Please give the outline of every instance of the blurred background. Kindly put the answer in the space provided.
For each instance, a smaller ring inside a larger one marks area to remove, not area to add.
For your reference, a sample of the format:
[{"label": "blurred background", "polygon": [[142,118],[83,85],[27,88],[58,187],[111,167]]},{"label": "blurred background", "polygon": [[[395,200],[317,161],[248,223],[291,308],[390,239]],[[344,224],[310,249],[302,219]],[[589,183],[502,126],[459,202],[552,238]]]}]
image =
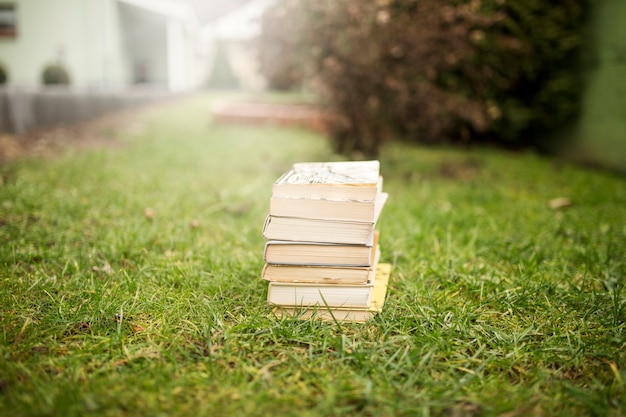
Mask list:
[{"label": "blurred background", "polygon": [[286,92],[317,108],[324,116],[324,129],[338,152],[354,157],[377,155],[388,140],[403,140],[416,143],[468,145],[484,144],[560,155],[587,164],[626,173],[626,3],[622,0],[379,0],[373,1],[265,0],[0,0],[0,132],[16,135],[62,123],[76,123],[114,110],[197,91]]}]

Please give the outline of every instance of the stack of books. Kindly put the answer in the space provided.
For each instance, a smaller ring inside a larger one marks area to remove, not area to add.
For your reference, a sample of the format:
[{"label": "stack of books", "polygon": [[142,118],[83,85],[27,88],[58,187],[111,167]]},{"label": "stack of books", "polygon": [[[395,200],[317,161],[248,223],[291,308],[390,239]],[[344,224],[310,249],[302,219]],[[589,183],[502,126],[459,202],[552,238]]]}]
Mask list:
[{"label": "stack of books", "polygon": [[276,314],[308,318],[313,316],[324,319],[364,321],[381,311],[384,304],[391,265],[380,263],[379,233],[375,226],[389,195],[382,191],[383,182],[378,161],[352,161],[348,162],[319,162],[295,164],[274,183],[270,200],[269,214],[263,228],[263,236],[267,240],[264,252],[265,265],[261,277],[268,281],[268,302],[274,306]]}]

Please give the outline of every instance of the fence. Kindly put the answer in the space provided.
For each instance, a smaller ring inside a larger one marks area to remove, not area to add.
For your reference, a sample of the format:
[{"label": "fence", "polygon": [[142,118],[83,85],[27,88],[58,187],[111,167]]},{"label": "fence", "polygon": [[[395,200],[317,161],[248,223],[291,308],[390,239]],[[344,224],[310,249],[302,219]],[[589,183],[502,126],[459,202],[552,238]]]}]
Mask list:
[{"label": "fence", "polygon": [[171,97],[171,93],[149,90],[133,90],[128,92],[108,93],[85,91],[78,91],[62,87],[55,87],[38,90],[30,90],[7,87],[0,89],[0,133],[7,133],[20,135],[40,129],[78,123],[89,120],[113,111],[117,111]]}]

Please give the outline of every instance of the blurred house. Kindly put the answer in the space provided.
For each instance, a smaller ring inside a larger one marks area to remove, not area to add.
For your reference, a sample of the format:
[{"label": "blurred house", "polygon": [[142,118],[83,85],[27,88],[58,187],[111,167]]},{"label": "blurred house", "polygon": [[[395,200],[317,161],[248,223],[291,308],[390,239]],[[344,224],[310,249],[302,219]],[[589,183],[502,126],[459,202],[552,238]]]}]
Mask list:
[{"label": "blurred house", "polygon": [[41,85],[42,72],[45,66],[51,63],[59,63],[68,71],[72,87],[100,91],[115,91],[127,89],[133,86],[144,85],[168,91],[184,91],[198,87],[205,80],[206,58],[200,51],[199,34],[201,23],[196,9],[191,2],[176,0],[3,0],[0,6],[0,62],[8,72],[8,85],[29,88]]},{"label": "blurred house", "polygon": [[[273,4],[276,0],[249,0],[240,2],[237,6],[217,17],[203,26],[201,30],[201,37],[205,54],[210,56],[207,81],[209,86],[218,88],[223,87],[227,88],[236,86],[248,90],[259,90],[265,88],[266,81],[259,71],[256,40],[261,30],[261,17],[266,8]],[[232,71],[233,80],[225,72]]]}]

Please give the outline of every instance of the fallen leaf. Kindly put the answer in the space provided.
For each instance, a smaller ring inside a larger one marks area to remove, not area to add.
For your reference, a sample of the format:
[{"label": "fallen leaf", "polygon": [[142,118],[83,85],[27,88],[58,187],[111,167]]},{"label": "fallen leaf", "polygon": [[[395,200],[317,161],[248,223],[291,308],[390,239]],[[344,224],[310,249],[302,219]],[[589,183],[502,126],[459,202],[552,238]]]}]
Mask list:
[{"label": "fallen leaf", "polygon": [[133,330],[137,333],[139,333],[145,331],[145,328],[142,326],[138,324],[133,324]]},{"label": "fallen leaf", "polygon": [[102,267],[94,266],[92,267],[92,271],[97,272],[103,272],[107,274],[109,274],[113,273],[113,270],[110,264],[106,261],[105,261]]},{"label": "fallen leaf", "polygon": [[572,202],[569,198],[565,197],[558,197],[560,198],[556,198],[549,201],[549,207],[552,209],[558,209],[571,206]]},{"label": "fallen leaf", "polygon": [[146,208],[144,211],[144,214],[147,219],[152,220],[153,220],[155,216],[155,212],[154,209],[150,208]]},{"label": "fallen leaf", "polygon": [[91,328],[91,324],[88,322],[81,322],[77,324],[76,328],[78,331],[85,332],[90,330]]}]

